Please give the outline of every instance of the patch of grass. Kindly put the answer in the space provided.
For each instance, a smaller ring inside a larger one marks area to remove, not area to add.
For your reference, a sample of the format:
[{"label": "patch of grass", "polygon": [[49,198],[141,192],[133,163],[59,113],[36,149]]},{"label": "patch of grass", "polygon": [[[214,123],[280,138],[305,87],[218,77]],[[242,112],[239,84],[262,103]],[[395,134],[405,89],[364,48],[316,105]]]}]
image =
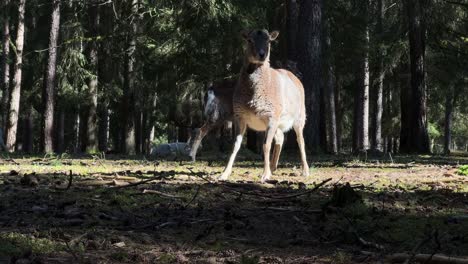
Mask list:
[{"label": "patch of grass", "polygon": [[53,252],[61,251],[65,249],[65,244],[55,242],[45,238],[35,238],[35,237],[14,232],[9,233],[0,233],[0,256],[5,256],[9,257],[20,256],[31,253],[36,254],[47,254]]},{"label": "patch of grass", "polygon": [[111,253],[109,257],[113,260],[123,262],[129,261],[130,259],[130,257],[128,253],[123,251],[119,251],[117,252]]},{"label": "patch of grass", "polygon": [[468,176],[468,165],[464,165],[460,167],[457,172],[459,175]]},{"label": "patch of grass", "polygon": [[176,256],[173,255],[168,253],[164,253],[160,255],[157,262],[158,263],[164,264],[175,263],[177,259]]}]

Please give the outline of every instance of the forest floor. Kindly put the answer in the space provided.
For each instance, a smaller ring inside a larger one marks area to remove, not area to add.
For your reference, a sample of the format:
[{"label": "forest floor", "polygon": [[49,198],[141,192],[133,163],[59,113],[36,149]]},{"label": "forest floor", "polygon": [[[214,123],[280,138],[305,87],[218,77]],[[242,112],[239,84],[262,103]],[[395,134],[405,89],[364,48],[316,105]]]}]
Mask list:
[{"label": "forest floor", "polygon": [[259,184],[262,160],[239,158],[229,182],[218,182],[214,179],[221,173],[226,157],[208,156],[196,163],[108,157],[24,157],[16,156],[0,158],[0,263],[306,263],[374,263],[414,261],[432,254],[434,259],[446,256],[468,259],[468,176],[459,174],[460,165],[468,164],[468,156],[404,156],[371,158],[346,156],[311,156],[311,176],[303,179],[295,154],[284,160],[268,184]]}]

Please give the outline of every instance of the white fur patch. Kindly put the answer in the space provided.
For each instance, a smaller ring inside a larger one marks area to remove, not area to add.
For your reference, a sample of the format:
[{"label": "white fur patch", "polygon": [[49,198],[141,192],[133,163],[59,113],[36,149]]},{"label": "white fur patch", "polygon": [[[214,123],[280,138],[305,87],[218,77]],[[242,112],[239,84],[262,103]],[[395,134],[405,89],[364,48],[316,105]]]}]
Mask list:
[{"label": "white fur patch", "polygon": [[213,103],[214,99],[215,99],[215,95],[213,91],[214,90],[209,90],[208,92],[207,101],[205,106],[205,110],[204,111],[205,115],[207,115],[212,103]]}]

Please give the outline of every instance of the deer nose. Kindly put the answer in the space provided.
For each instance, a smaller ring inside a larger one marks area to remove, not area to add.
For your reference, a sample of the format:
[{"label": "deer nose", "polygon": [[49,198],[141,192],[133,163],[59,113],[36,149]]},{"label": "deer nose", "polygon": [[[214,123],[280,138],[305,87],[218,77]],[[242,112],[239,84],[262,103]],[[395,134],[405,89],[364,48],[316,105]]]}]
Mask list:
[{"label": "deer nose", "polygon": [[262,59],[266,58],[265,57],[265,51],[264,50],[260,50],[259,53],[259,57]]}]

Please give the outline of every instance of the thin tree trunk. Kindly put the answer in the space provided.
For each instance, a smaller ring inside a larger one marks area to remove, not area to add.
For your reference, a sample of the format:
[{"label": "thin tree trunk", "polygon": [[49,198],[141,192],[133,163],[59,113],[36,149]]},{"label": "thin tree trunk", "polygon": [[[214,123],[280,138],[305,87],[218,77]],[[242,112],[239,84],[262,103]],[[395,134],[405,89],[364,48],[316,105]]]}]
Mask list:
[{"label": "thin tree trunk", "polygon": [[446,97],[445,110],[445,121],[444,146],[444,153],[448,155],[448,153],[449,155],[451,150],[452,136],[451,130],[452,122],[453,111],[454,101],[454,95],[453,90],[451,87],[450,89],[447,93]]},{"label": "thin tree trunk", "polygon": [[10,50],[10,27],[9,23],[10,19],[10,0],[4,0],[2,4],[4,9],[3,16],[3,23],[2,48],[3,46],[1,63],[0,67],[1,71],[1,82],[2,96],[0,108],[1,115],[2,121],[0,125],[0,129],[7,129],[7,121],[8,117],[7,113],[9,98],[10,72],[9,58]]},{"label": "thin tree trunk", "polygon": [[75,138],[74,145],[74,151],[75,153],[79,153],[80,151],[80,137],[81,131],[80,133],[81,126],[80,109],[78,109],[76,115],[74,125],[74,140]]},{"label": "thin tree trunk", "polygon": [[32,153],[33,151],[33,140],[34,132],[33,134],[34,124],[33,115],[34,109],[32,105],[30,105],[27,110],[27,114],[24,120],[24,124],[23,143],[23,151],[27,153]]},{"label": "thin tree trunk", "polygon": [[56,63],[57,61],[57,45],[60,26],[60,0],[54,0],[49,40],[49,54],[47,66],[46,79],[43,94],[43,117],[42,121],[43,125],[43,133],[42,149],[45,153],[49,153],[53,152],[53,130],[54,118],[55,96]]},{"label": "thin tree trunk", "polygon": [[287,32],[287,56],[288,60],[295,61],[296,59],[296,42],[297,36],[299,11],[298,6],[298,0],[286,0],[287,10],[286,22]]},{"label": "thin tree trunk", "polygon": [[408,97],[409,104],[407,104],[407,118],[410,125],[401,130],[401,139],[400,151],[407,153],[430,153],[430,144],[427,130],[426,109],[426,105],[425,66],[425,33],[424,4],[422,0],[407,0],[406,4],[409,26],[410,63],[411,76],[410,97]]},{"label": "thin tree trunk", "polygon": [[18,123],[19,112],[20,102],[21,86],[22,74],[22,60],[24,41],[25,22],[24,17],[26,0],[19,0],[18,5],[18,19],[17,34],[15,43],[16,51],[16,59],[14,67],[14,72],[13,87],[11,93],[9,110],[7,130],[6,145],[9,152],[13,152],[15,150],[17,129]]},{"label": "thin tree trunk", "polygon": [[[86,153],[92,153],[97,152],[98,148],[97,110],[98,100],[98,46],[95,40],[89,42],[88,51],[88,55],[90,67],[93,75],[89,78],[88,82],[89,96],[89,109],[87,119],[87,140]],[[89,16],[90,20],[89,25],[89,29],[90,37],[93,38],[97,37],[98,33],[99,17],[98,7],[96,1],[91,1],[88,11]]]},{"label": "thin tree trunk", "polygon": [[335,101],[336,121],[336,129],[337,147],[338,151],[341,151],[343,147],[342,138],[342,134],[343,128],[342,130],[343,124],[343,107],[342,105],[343,103],[341,99],[341,93],[340,88],[338,84],[340,83],[338,79],[337,80],[335,75]]},{"label": "thin tree trunk", "polygon": [[100,106],[99,125],[99,141],[98,139],[99,145],[99,151],[103,152],[107,151],[108,147],[109,133],[109,113],[108,104],[104,104]]},{"label": "thin tree trunk", "polygon": [[359,117],[358,130],[359,135],[358,146],[358,151],[365,151],[369,149],[369,82],[370,78],[369,65],[369,29],[367,24],[365,31],[365,50],[363,59],[362,72],[362,78],[360,86],[359,97],[359,112],[358,119]]},{"label": "thin tree trunk", "polygon": [[302,0],[300,7],[298,37],[297,41],[298,45],[297,56],[299,69],[303,76],[302,80],[305,88],[305,102],[308,121],[306,125],[304,134],[306,142],[310,150],[317,152],[324,150],[321,145],[321,140],[322,136],[320,135],[321,127],[321,118],[323,118],[321,106],[321,87],[322,83],[321,78],[322,48],[322,0]]},{"label": "thin tree trunk", "polygon": [[65,113],[63,109],[59,109],[58,114],[58,118],[56,127],[57,133],[57,137],[56,144],[55,148],[57,153],[63,153],[65,150]]},{"label": "thin tree trunk", "polygon": [[[373,114],[374,128],[373,133],[372,150],[382,152],[382,125],[383,103],[383,96],[384,80],[385,76],[383,59],[384,55],[381,48],[379,46],[378,50],[378,54],[377,58],[378,62],[377,79],[375,98],[375,109]],[[377,25],[378,39],[379,43],[382,43],[383,33],[383,23],[384,7],[383,0],[379,0],[377,6],[378,11],[377,20]]]},{"label": "thin tree trunk", "polygon": [[328,131],[330,146],[330,150],[329,150],[332,154],[336,154],[338,152],[337,133],[336,115],[335,98],[335,72],[333,63],[333,59],[331,53],[331,41],[330,34],[329,25],[328,24],[326,30],[326,34],[327,66],[327,83],[326,87],[327,89],[326,98],[328,111],[327,112],[329,122],[328,123]]}]

